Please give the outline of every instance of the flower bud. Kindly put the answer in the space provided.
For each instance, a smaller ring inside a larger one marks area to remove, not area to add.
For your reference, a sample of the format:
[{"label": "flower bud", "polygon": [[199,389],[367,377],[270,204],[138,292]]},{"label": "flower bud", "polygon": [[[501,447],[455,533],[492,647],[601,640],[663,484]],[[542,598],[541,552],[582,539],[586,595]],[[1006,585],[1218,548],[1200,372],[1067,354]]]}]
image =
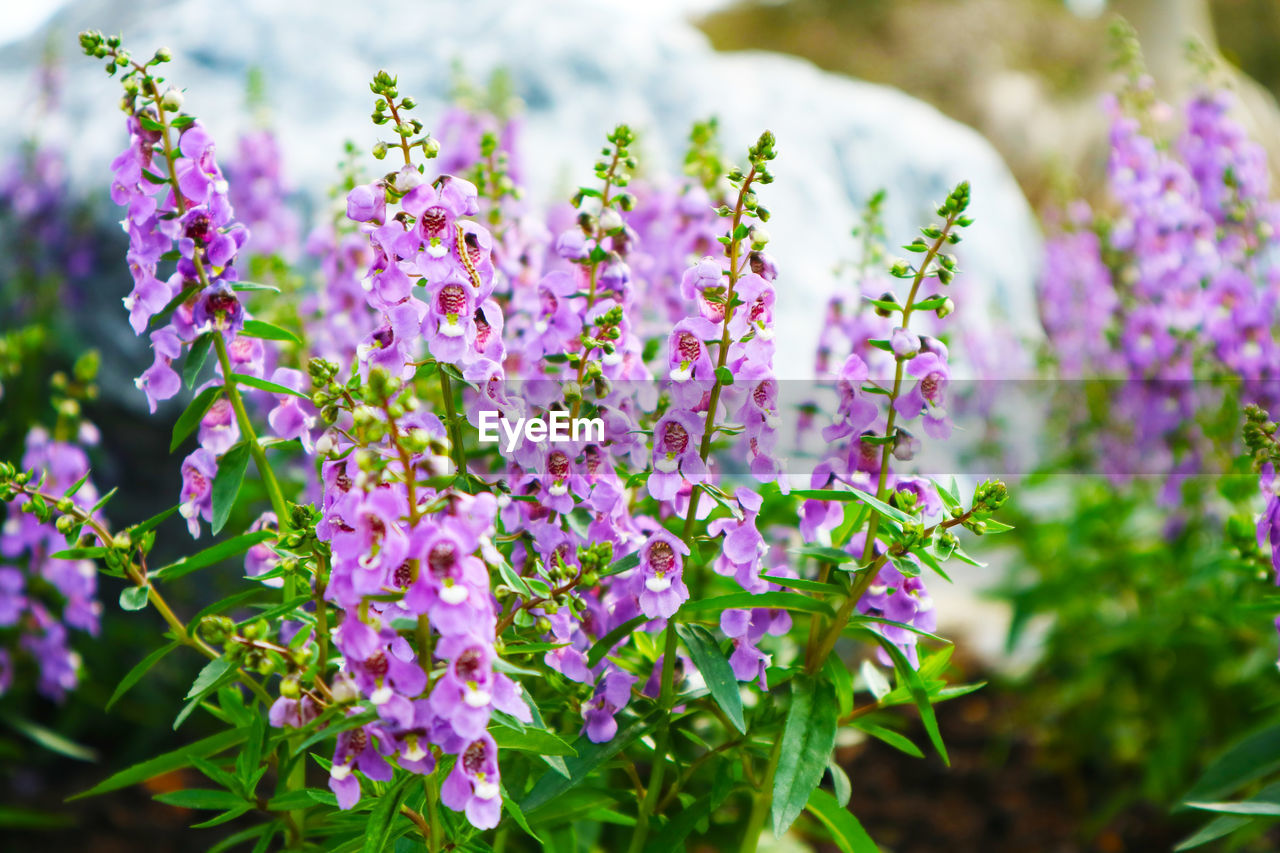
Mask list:
[{"label": "flower bud", "polygon": [[160,105],[163,110],[170,112],[176,112],[180,110],[183,104],[183,97],[181,92],[175,88],[170,88],[163,95]]}]

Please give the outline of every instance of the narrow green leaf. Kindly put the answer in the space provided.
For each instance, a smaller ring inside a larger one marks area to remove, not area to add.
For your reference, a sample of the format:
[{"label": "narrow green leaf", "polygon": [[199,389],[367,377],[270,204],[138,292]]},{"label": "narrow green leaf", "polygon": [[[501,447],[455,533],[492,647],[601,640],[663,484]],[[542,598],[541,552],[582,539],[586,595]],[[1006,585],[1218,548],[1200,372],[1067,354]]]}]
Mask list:
[{"label": "narrow green leaf", "polygon": [[222,386],[214,385],[204,389],[193,398],[174,424],[169,452],[174,452],[189,435],[198,428],[201,420],[224,390]]},{"label": "narrow green leaf", "polygon": [[829,682],[808,677],[792,679],[792,697],[782,735],[781,750],[773,785],[772,814],[774,836],[780,838],[803,810],[820,781],[834,748],[837,725],[837,705],[832,686]]},{"label": "narrow green leaf", "polygon": [[911,522],[911,517],[902,511],[890,506],[867,492],[854,488],[850,490],[855,494],[864,502],[868,504],[883,515],[893,519],[903,524]]},{"label": "narrow green leaf", "polygon": [[827,615],[834,615],[832,608],[828,604],[794,592],[773,591],[757,594],[743,592],[703,599],[691,599],[685,602],[680,611],[682,615],[711,611],[717,613],[726,609],[739,608],[768,608],[820,613]]},{"label": "narrow green leaf", "polygon": [[596,642],[589,651],[587,657],[588,668],[594,668],[599,661],[606,657],[615,645],[646,622],[647,618],[642,615],[633,618],[618,626]]},{"label": "narrow green leaf", "polygon": [[378,799],[369,817],[366,827],[363,850],[367,853],[382,853],[389,848],[394,824],[399,814],[399,808],[406,795],[409,785],[419,779],[415,774],[405,774],[402,778],[394,782]]},{"label": "narrow green leaf", "polygon": [[622,750],[628,747],[653,727],[661,715],[658,709],[654,710],[622,727],[612,740],[596,745],[583,735],[573,744],[578,756],[564,760],[569,774],[567,778],[552,770],[545,772],[521,802],[520,807],[527,815],[555,801],[560,795],[581,783],[591,772]]},{"label": "narrow green leaf", "polygon": [[121,680],[103,709],[108,710],[156,664],[169,653],[181,645],[178,641],[173,641],[167,645],[155,650],[132,668]]},{"label": "narrow green leaf", "polygon": [[219,534],[228,519],[242,485],[249,458],[249,444],[242,442],[225,453],[218,462],[218,470],[212,486],[212,516],[211,529],[213,534]]},{"label": "narrow green leaf", "polygon": [[1195,848],[1227,835],[1242,827],[1254,822],[1253,818],[1228,815],[1222,815],[1209,822],[1198,831],[1182,841],[1173,850],[1182,851]]},{"label": "narrow green leaf", "polygon": [[245,729],[225,731],[135,765],[114,774],[87,791],[68,797],[69,801],[97,795],[133,785],[149,779],[190,765],[192,756],[207,757],[237,745],[248,735]]},{"label": "narrow green leaf", "polygon": [[[261,530],[242,534],[218,543],[195,554],[165,566],[151,573],[152,579],[174,580],[192,572],[218,563],[225,559],[242,553],[254,545],[275,538],[275,532],[268,530]],[[248,593],[243,593],[244,597],[249,597]]]},{"label": "narrow green leaf", "polygon": [[540,844],[542,844],[542,840],[531,828],[523,811],[506,789],[500,782],[502,800],[504,809],[510,814],[520,828],[528,835]]},{"label": "narrow green leaf", "polygon": [[178,307],[183,304],[200,290],[202,285],[197,282],[186,287],[163,307],[161,311],[150,319],[148,328],[154,330],[166,325]]},{"label": "narrow green leaf", "polygon": [[833,840],[843,853],[878,853],[878,848],[854,815],[831,795],[820,789],[814,789],[805,807],[826,827]]},{"label": "narrow green leaf", "polygon": [[1280,724],[1272,724],[1250,734],[1229,748],[1212,762],[1185,796],[1183,800],[1208,801],[1215,800],[1251,782],[1280,768]]},{"label": "narrow green leaf", "polygon": [[772,583],[798,590],[827,595],[841,594],[845,591],[843,587],[833,584],[798,578],[791,578],[765,574],[761,578]]},{"label": "narrow green leaf", "polygon": [[545,755],[575,756],[577,753],[573,746],[550,731],[527,726],[523,732],[503,725],[495,725],[490,728],[490,734],[500,748],[532,752]]},{"label": "narrow green leaf", "polygon": [[637,567],[640,562],[640,555],[638,551],[617,560],[611,564],[603,571],[599,573],[601,577],[616,575]]},{"label": "narrow green leaf", "polygon": [[210,661],[201,669],[186,696],[187,702],[174,721],[173,727],[175,731],[197,706],[220,685],[233,679],[236,674],[232,662],[223,656]]},{"label": "narrow green leaf", "polygon": [[862,718],[853,721],[853,726],[864,732],[907,754],[917,758],[923,758],[924,754],[910,739],[903,735],[890,729],[868,722]]},{"label": "narrow green leaf", "polygon": [[814,545],[806,545],[800,548],[790,549],[790,553],[805,557],[812,557],[820,562],[836,565],[857,561],[854,556],[840,549],[828,546]]},{"label": "narrow green leaf", "polygon": [[267,292],[280,293],[280,288],[269,284],[247,281],[238,281],[232,284],[233,291],[240,292],[256,292],[263,291]]},{"label": "narrow green leaf", "polygon": [[38,723],[7,713],[0,716],[6,723],[31,740],[44,748],[73,759],[91,762],[96,761],[98,757],[94,750],[76,743]]},{"label": "narrow green leaf", "polygon": [[237,384],[251,387],[276,394],[291,395],[306,400],[311,400],[309,395],[294,390],[286,386],[246,374],[234,373],[233,377]]},{"label": "narrow green leaf", "polygon": [[186,789],[159,794],[153,799],[164,804],[188,809],[207,810],[215,810],[234,809],[245,805],[245,800],[229,791],[213,789]]},{"label": "narrow green leaf", "polygon": [[1187,802],[1186,806],[1194,809],[1243,816],[1280,816],[1280,802],[1255,799],[1233,802]]},{"label": "narrow green leaf", "polygon": [[702,675],[713,698],[739,732],[745,734],[747,730],[738,683],[731,666],[720,649],[713,635],[703,626],[695,624],[676,624],[675,629],[689,651],[693,661]]},{"label": "narrow green leaf", "polygon": [[85,559],[99,559],[105,556],[107,548],[100,546],[85,548],[74,548],[62,550],[51,554],[50,557],[54,559],[72,560]]},{"label": "narrow green leaf", "polygon": [[130,528],[131,535],[139,536],[155,528],[179,510],[179,505],[175,505]]},{"label": "narrow green leaf", "polygon": [[212,332],[206,332],[200,336],[191,344],[185,360],[182,374],[184,383],[188,389],[193,387],[208,357],[212,347]]},{"label": "narrow green leaf", "polygon": [[942,760],[949,766],[950,762],[939,729],[928,691],[921,679],[919,674],[911,665],[899,647],[887,638],[875,631],[868,629],[859,629],[865,632],[867,638],[875,641],[889,654],[894,663],[899,679],[905,682],[918,710],[930,739]]},{"label": "narrow green leaf", "polygon": [[250,337],[278,341],[285,341],[297,344],[303,343],[294,333],[277,325],[254,319],[250,319],[245,321],[241,334]]}]

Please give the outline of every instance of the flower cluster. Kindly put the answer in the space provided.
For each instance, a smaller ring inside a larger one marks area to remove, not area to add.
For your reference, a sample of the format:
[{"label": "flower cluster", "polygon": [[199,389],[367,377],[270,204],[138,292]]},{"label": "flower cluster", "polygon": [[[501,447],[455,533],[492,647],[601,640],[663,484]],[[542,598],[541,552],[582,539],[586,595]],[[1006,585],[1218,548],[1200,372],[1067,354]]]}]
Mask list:
[{"label": "flower cluster", "polygon": [[[925,255],[918,267],[899,261],[893,274],[912,283],[904,303],[883,295],[875,307],[898,324],[845,353],[828,451],[810,488],[793,495],[782,445],[783,404],[775,371],[774,313],[784,273],[771,257],[761,190],[771,182],[776,140],[767,130],[747,152],[746,166],[724,168],[711,121],[695,125],[683,179],[637,181],[636,135],[624,124],[609,133],[588,185],[566,205],[539,212],[520,188],[519,122],[505,113],[449,113],[438,139],[428,135],[390,73],[373,76],[374,124],[389,133],[372,154],[404,161],[372,181],[350,169],[342,184],[343,211],[311,231],[307,251],[320,262],[320,287],[302,296],[298,322],[285,328],[249,316],[239,294],[268,287],[240,281],[234,265],[249,245],[207,134],[151,72],[168,54],[138,65],[114,39],[85,34],[85,50],[124,72],[132,143],[115,164],[114,195],[127,210],[134,329],[151,331],[156,363],[139,382],[154,403],[177,394],[184,378],[196,395],[176,425],[174,447],[193,432],[200,446],[184,460],[180,511],[194,534],[229,523],[251,456],[272,510],[201,556],[147,572],[144,546],[122,535],[109,554],[167,620],[175,637],[210,657],[179,720],[213,694],[230,705],[242,694],[216,689],[237,680],[268,710],[277,771],[291,803],[306,785],[306,746],[332,738],[327,780],[339,809],[352,810],[374,783],[424,776],[426,818],[408,798],[398,808],[437,850],[442,826],[462,839],[536,807],[563,764],[538,781],[517,753],[531,743],[585,756],[595,743],[626,750],[653,724],[648,793],[638,800],[634,849],[642,849],[652,821],[686,780],[663,780],[678,714],[707,710],[744,736],[757,724],[770,738],[781,721],[741,695],[784,687],[793,709],[806,707],[801,694],[845,667],[833,647],[854,628],[906,677],[921,662],[915,637],[934,628],[932,604],[919,573],[960,552],[952,526],[982,533],[1004,498],[1003,485],[983,484],[966,510],[953,490],[889,470],[890,460],[909,461],[918,441],[901,426],[919,418],[923,434],[938,441],[949,434],[947,345],[910,327],[913,312],[950,313],[951,299],[920,294],[925,280],[951,283],[957,262],[944,250],[967,224],[968,184],[953,191],[909,250]],[[212,611],[189,629],[163,603],[155,584],[240,552],[255,595],[279,588],[284,603],[242,623]],[[244,151],[240,210],[265,238],[258,256],[287,254],[277,156],[263,136]],[[804,661],[773,666],[794,628],[799,612],[810,635]],[[208,353],[217,353],[217,379],[195,386]],[[507,434],[497,444],[484,435],[496,414]],[[299,844],[310,825],[290,817],[287,830]],[[272,435],[259,440],[252,415],[265,416]],[[332,834],[356,823],[345,817],[317,830]],[[837,704],[810,699],[833,724]],[[286,264],[278,304],[293,295]],[[292,466],[278,479],[268,454]],[[796,816],[774,817],[779,835]]]},{"label": "flower cluster", "polygon": [[[6,520],[0,533],[0,632],[17,631],[17,648],[34,660],[39,670],[37,689],[44,695],[57,701],[78,684],[80,657],[69,645],[69,629],[98,634],[101,605],[96,599],[96,570],[91,560],[58,558],[52,555],[67,548],[64,532],[49,519],[49,508],[32,500],[8,499]],[[78,495],[82,501],[97,502],[96,491],[88,479],[89,463],[81,444],[96,444],[96,430],[83,423],[78,442],[56,441],[42,428],[33,429],[28,436],[21,467],[34,475],[42,490],[53,495]],[[13,677],[13,657],[7,644],[0,648],[0,694],[10,687]]]}]

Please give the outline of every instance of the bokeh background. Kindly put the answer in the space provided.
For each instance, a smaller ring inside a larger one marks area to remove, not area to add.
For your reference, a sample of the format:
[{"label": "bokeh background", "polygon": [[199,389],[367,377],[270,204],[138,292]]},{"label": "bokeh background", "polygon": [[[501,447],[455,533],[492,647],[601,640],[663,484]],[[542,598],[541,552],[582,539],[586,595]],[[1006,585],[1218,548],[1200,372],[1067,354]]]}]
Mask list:
[{"label": "bokeh background", "polygon": [[[540,198],[560,197],[589,166],[596,139],[619,119],[638,125],[649,169],[674,169],[691,120],[717,114],[728,149],[743,147],[763,125],[776,131],[781,153],[771,226],[781,265],[795,281],[779,305],[783,359],[801,379],[813,364],[814,319],[847,280],[836,271],[859,255],[850,230],[871,194],[887,188],[886,230],[905,241],[934,199],[961,177],[973,180],[977,223],[965,255],[961,320],[980,344],[957,347],[971,365],[996,344],[1010,354],[987,379],[1035,376],[1045,340],[1036,302],[1045,229],[1072,197],[1102,202],[1109,126],[1099,98],[1115,85],[1108,25],[1116,13],[1133,23],[1160,96],[1177,104],[1210,73],[1188,56],[1188,40],[1215,59],[1213,80],[1237,93],[1239,119],[1280,169],[1280,3],[1270,0],[784,0],[623,3],[587,0],[432,2],[374,12],[345,3],[71,0],[60,3],[5,4],[0,11],[0,154],[11,187],[36,167],[23,150],[46,151],[46,198],[0,198],[0,334],[40,320],[50,331],[21,350],[0,402],[0,458],[15,458],[28,425],[42,419],[47,378],[91,345],[103,353],[102,395],[89,414],[102,430],[94,480],[122,490],[110,511],[132,520],[171,505],[178,462],[157,457],[180,403],[150,419],[130,379],[150,362],[143,344],[129,336],[118,301],[129,287],[105,183],[108,162],[125,140],[111,87],[95,64],[76,56],[74,34],[86,26],[123,34],[142,51],[167,43],[178,57],[170,73],[189,87],[187,104],[224,140],[267,125],[283,140],[285,177],[303,225],[326,213],[344,139],[366,147],[367,77],[380,66],[394,69],[431,116],[462,95],[484,91],[499,70],[528,127],[530,184]],[[936,590],[942,633],[957,640],[953,678],[989,680],[988,688],[938,709],[955,766],[907,756],[875,741],[841,746],[858,816],[886,850],[1135,851],[1169,849],[1202,821],[1175,807],[1214,754],[1274,715],[1280,695],[1265,581],[1227,560],[1197,558],[1225,553],[1221,516],[1209,509],[1174,532],[1141,487],[1121,493],[1103,478],[1043,476],[1014,484],[1019,529],[990,554],[990,564]],[[78,646],[90,677],[64,705],[15,692],[0,699],[0,848],[19,850],[187,850],[212,844],[216,831],[191,839],[188,814],[151,802],[149,794],[185,785],[176,777],[99,799],[63,802],[107,773],[200,734],[169,731],[170,707],[186,687],[192,662],[173,656],[108,715],[101,709],[119,677],[148,651],[159,628],[152,613],[121,615],[106,588],[103,634]],[[77,760],[2,724],[13,714],[36,720],[90,750]],[[179,590],[177,605],[191,610],[234,585],[238,572],[230,566],[202,588]],[[182,547],[181,524],[161,530],[161,549]],[[1244,843],[1265,851],[1280,844],[1262,828]],[[1243,477],[1221,488],[1246,493],[1252,482]]]}]

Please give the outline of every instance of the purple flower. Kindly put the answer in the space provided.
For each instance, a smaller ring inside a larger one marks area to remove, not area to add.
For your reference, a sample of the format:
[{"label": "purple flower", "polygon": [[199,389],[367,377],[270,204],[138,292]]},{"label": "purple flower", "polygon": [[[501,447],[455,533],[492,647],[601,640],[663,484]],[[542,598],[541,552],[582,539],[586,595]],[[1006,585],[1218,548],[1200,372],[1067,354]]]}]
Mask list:
[{"label": "purple flower", "polygon": [[339,808],[344,810],[352,808],[360,799],[361,793],[359,782],[352,771],[358,768],[370,781],[389,782],[393,775],[392,767],[383,758],[391,752],[384,743],[387,739],[382,730],[372,725],[367,725],[339,732],[330,773],[329,786],[337,798]]},{"label": "purple flower", "polygon": [[199,538],[200,532],[199,518],[211,522],[212,514],[212,484],[217,472],[217,464],[213,453],[202,446],[185,458],[181,468],[183,481],[179,511],[183,518],[187,519],[189,529],[193,538]]},{"label": "purple flower", "polygon": [[372,184],[362,185],[357,186],[348,193],[347,200],[347,217],[354,221],[381,224],[385,221],[386,200],[385,185],[381,180]]},{"label": "purple flower", "polygon": [[640,609],[650,619],[671,618],[690,594],[682,579],[683,557],[690,553],[688,548],[681,540],[664,530],[660,530],[652,535],[642,547],[638,576],[642,588],[639,594]]},{"label": "purple flower", "polygon": [[441,799],[444,804],[455,811],[463,811],[471,824],[479,829],[490,829],[498,824],[501,813],[500,780],[497,759],[497,745],[487,733],[470,742],[459,754],[452,771],[441,786]]},{"label": "purple flower", "polygon": [[602,743],[613,739],[617,731],[615,715],[629,704],[632,689],[638,680],[636,676],[610,665],[609,669],[602,678],[592,699],[583,707],[584,732],[593,743]]},{"label": "purple flower", "polygon": [[909,391],[895,402],[895,408],[904,419],[909,420],[924,412],[924,432],[934,439],[946,439],[950,434],[951,425],[946,410],[946,389],[950,376],[949,369],[945,357],[932,352],[923,352],[909,363],[907,373],[920,379]]},{"label": "purple flower", "polygon": [[653,470],[647,480],[648,492],[657,500],[670,500],[674,498],[684,479],[697,481],[706,477],[707,470],[698,450],[704,424],[697,414],[685,410],[677,409],[663,416],[654,427],[653,454]]},{"label": "purple flower", "polygon": [[[277,404],[268,415],[268,422],[276,436],[286,440],[299,439],[306,452],[312,452],[311,430],[315,424],[315,417],[308,410],[312,406],[294,394],[276,394]],[[272,374],[272,382],[299,391],[303,390],[306,379],[301,371],[289,368],[279,367]]]},{"label": "purple flower", "polygon": [[146,394],[150,410],[154,415],[158,401],[169,399],[178,393],[181,387],[180,377],[171,367],[172,361],[180,355],[182,350],[182,342],[175,331],[170,327],[166,326],[151,334],[151,345],[155,358],[153,365],[135,380],[135,385]]}]

